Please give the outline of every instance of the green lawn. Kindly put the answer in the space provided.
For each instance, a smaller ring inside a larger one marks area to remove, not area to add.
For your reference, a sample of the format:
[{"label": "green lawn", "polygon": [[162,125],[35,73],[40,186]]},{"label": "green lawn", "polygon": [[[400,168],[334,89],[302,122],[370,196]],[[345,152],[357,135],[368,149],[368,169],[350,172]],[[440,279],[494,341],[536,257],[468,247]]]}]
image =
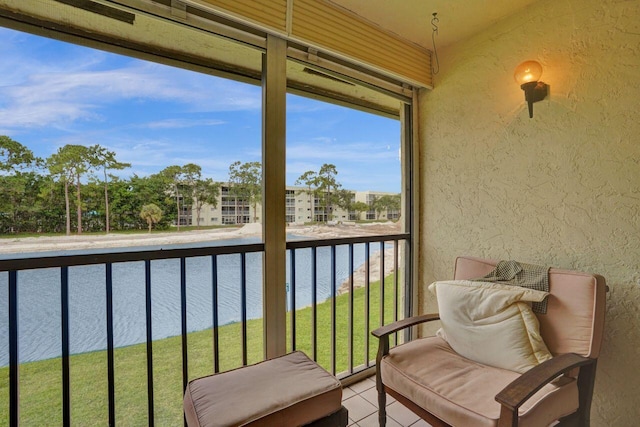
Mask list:
[{"label": "green lawn", "polygon": [[[20,412],[21,426],[56,426],[62,423],[62,387],[60,358],[34,362],[20,365]],[[108,424],[107,367],[107,351],[73,355],[70,359],[72,425],[77,426],[100,426]],[[116,420],[118,426],[143,426],[148,424],[147,409],[146,344],[115,349],[115,374]],[[181,337],[173,337],[153,342],[154,409],[156,426],[182,426],[182,372]],[[212,329],[188,334],[189,377],[195,378],[213,373],[213,350]],[[220,327],[220,370],[225,371],[242,365],[241,325],[237,323]],[[348,370],[349,294],[344,294],[336,298],[336,345],[337,373]],[[331,301],[317,305],[317,360],[326,370],[331,370]],[[354,290],[353,365],[357,366],[365,363],[365,288]],[[312,311],[309,307],[296,311],[296,347],[311,356],[311,327]],[[263,359],[262,318],[247,322],[248,346],[248,362],[253,363]],[[0,426],[8,425],[9,369],[0,367]],[[370,330],[380,326],[380,292],[379,281],[370,286]],[[393,317],[393,274],[385,279],[385,323],[389,323]],[[369,360],[374,359],[378,341],[369,335]],[[287,323],[288,347],[290,347],[290,320],[288,315]]]}]

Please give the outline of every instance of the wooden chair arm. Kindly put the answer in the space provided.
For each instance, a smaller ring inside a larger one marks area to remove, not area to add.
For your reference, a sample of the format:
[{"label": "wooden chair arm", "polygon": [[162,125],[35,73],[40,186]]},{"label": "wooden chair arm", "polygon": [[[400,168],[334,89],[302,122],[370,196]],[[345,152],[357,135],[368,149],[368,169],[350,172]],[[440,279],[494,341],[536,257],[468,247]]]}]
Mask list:
[{"label": "wooden chair arm", "polygon": [[559,376],[576,368],[594,363],[597,361],[572,353],[567,353],[555,357],[532,368],[513,381],[495,396],[495,400],[499,402],[502,406],[499,426],[512,426],[517,425],[518,413],[518,409],[523,403],[544,386]]},{"label": "wooden chair arm", "polygon": [[372,335],[378,338],[382,338],[391,334],[399,331],[408,327],[414,326],[422,323],[437,320],[439,320],[439,314],[434,313],[432,314],[428,314],[417,316],[412,317],[400,320],[395,322],[381,327],[371,332]]},{"label": "wooden chair arm", "polygon": [[379,412],[379,426],[386,426],[386,400],[385,387],[382,381],[381,370],[380,368],[382,359],[389,353],[389,337],[390,335],[403,329],[434,320],[439,320],[439,314],[434,313],[406,318],[381,327],[371,332],[372,335],[379,339],[378,344],[378,351],[376,357],[376,388],[378,392],[378,408],[382,408]]}]

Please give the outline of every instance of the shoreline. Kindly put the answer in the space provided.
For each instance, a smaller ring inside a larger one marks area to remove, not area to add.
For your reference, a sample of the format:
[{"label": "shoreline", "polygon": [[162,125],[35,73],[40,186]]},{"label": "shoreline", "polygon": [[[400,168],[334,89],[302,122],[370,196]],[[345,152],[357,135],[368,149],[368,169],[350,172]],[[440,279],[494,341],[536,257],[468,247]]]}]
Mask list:
[{"label": "shoreline", "polygon": [[[261,236],[261,224],[254,223],[235,228],[227,228],[184,231],[186,232],[159,232],[150,234],[145,232],[130,234],[104,234],[49,236],[5,238],[0,239],[0,255],[73,250],[84,250],[185,244],[218,240],[234,239]],[[323,239],[390,234],[398,232],[399,223],[388,223],[342,224],[330,226],[326,225],[295,225],[287,227],[286,233],[313,239]]]},{"label": "shoreline", "polygon": [[[353,290],[366,286],[366,262],[364,262],[354,270],[352,274],[338,286],[337,295],[349,292],[351,278],[353,277]],[[369,284],[379,280],[380,280],[380,252],[378,251],[370,258],[369,267]],[[384,257],[385,261],[383,277],[386,277],[394,271],[393,258],[394,248],[388,248],[384,250]]]}]

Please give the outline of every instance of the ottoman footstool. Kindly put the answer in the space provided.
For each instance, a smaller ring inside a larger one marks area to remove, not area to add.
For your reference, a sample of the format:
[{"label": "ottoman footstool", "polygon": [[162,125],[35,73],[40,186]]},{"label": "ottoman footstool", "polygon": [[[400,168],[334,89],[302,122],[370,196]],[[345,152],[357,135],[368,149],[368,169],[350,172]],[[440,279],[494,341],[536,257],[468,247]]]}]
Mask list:
[{"label": "ottoman footstool", "polygon": [[298,351],[253,365],[189,381],[184,396],[184,412],[188,427],[241,426],[300,426],[304,425],[323,426],[346,426],[348,421],[347,410],[341,406],[342,390],[340,382],[301,352]]}]

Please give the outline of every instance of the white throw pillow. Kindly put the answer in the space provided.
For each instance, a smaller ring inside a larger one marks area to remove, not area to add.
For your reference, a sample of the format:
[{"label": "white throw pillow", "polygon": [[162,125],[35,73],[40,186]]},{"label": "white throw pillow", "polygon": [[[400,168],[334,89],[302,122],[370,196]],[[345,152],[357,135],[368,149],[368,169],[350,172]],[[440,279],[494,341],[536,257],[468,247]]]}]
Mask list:
[{"label": "white throw pillow", "polygon": [[546,292],[515,286],[494,283],[462,280],[432,282],[429,288],[437,297],[442,327],[438,333],[458,354],[480,363],[522,373],[552,357],[539,332],[539,323],[528,302],[540,302],[547,296]]}]

